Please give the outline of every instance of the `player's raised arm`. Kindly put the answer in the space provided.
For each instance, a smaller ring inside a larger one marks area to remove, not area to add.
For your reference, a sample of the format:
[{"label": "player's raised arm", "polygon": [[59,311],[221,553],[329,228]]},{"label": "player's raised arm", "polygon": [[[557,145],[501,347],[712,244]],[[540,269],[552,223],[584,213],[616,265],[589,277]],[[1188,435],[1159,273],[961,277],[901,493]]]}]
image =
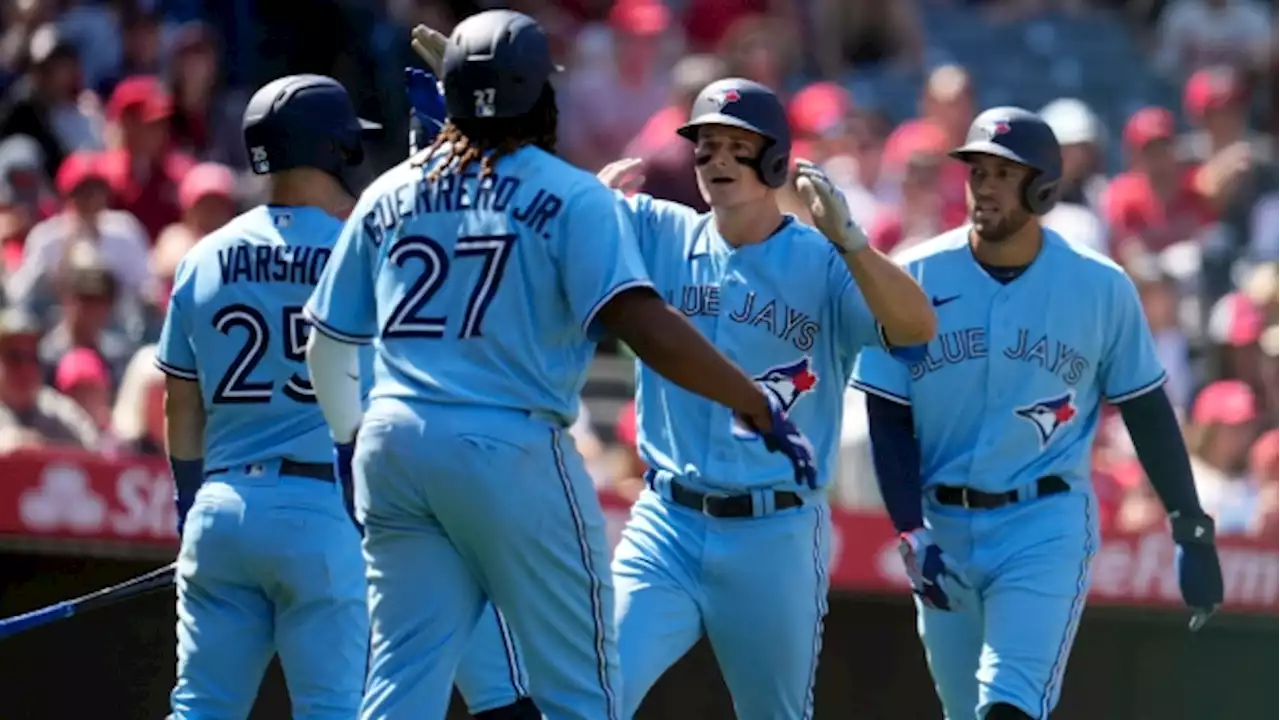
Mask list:
[{"label": "player's raised arm", "polygon": [[1224,591],[1221,569],[1214,542],[1215,528],[1213,520],[1203,510],[1196,489],[1189,456],[1175,411],[1163,387],[1166,375],[1156,355],[1153,339],[1143,314],[1136,289],[1128,277],[1116,280],[1112,302],[1110,342],[1101,367],[1103,388],[1108,400],[1118,406],[1142,467],[1169,515],[1174,542],[1178,546],[1179,582],[1184,601],[1194,612],[1190,627],[1195,630],[1202,626],[1223,601]]},{"label": "player's raised arm", "polygon": [[798,170],[797,189],[808,206],[817,227],[837,250],[857,285],[871,313],[879,323],[889,344],[896,347],[913,346],[928,342],[936,333],[936,316],[929,299],[917,283],[904,269],[870,246],[865,232],[852,220],[845,198],[820,168],[801,158],[797,162]]}]

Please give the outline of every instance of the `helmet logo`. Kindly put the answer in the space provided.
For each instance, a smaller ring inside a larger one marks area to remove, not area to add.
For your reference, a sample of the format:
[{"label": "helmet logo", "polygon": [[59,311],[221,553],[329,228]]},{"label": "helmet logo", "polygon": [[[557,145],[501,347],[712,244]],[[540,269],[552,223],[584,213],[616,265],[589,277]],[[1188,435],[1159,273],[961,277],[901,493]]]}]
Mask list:
[{"label": "helmet logo", "polygon": [[250,150],[251,165],[255,173],[262,174],[266,174],[270,172],[270,164],[265,146],[252,146]]},{"label": "helmet logo", "polygon": [[730,103],[736,102],[742,98],[738,90],[734,89],[729,89],[718,95],[717,97],[713,98],[713,102],[719,107],[721,108]]},{"label": "helmet logo", "polygon": [[473,94],[475,106],[475,116],[478,118],[490,118],[496,116],[496,91],[494,87],[473,90]]},{"label": "helmet logo", "polygon": [[998,120],[992,122],[988,128],[986,128],[988,135],[988,139],[993,139],[998,136],[1011,132],[1012,128],[1008,121]]}]

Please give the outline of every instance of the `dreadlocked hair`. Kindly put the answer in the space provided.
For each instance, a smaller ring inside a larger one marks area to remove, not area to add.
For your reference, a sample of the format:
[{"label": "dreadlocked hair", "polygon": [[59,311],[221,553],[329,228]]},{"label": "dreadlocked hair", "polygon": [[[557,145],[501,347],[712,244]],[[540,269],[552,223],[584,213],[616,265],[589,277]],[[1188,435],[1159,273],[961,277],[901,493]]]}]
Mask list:
[{"label": "dreadlocked hair", "polygon": [[427,174],[428,181],[436,182],[444,172],[464,173],[472,162],[480,161],[481,166],[480,178],[490,177],[499,160],[526,145],[533,145],[554,155],[557,142],[558,111],[554,90],[550,83],[545,83],[538,99],[529,111],[518,116],[506,118],[462,118],[448,121],[439,132],[433,144],[423,156],[431,159],[443,146],[448,145],[448,156]]}]

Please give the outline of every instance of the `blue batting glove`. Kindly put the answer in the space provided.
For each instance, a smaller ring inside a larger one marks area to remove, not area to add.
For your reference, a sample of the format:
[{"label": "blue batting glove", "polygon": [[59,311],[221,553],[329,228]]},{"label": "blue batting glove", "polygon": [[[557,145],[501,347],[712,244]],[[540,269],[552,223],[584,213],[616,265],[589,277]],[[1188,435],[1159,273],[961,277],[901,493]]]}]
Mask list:
[{"label": "blue batting glove", "polygon": [[1212,519],[1206,515],[1183,516],[1175,512],[1170,517],[1176,552],[1179,585],[1184,602],[1193,612],[1188,628],[1193,632],[1201,628],[1216,611],[1224,599],[1224,584],[1218,554],[1214,543],[1215,525]]},{"label": "blue batting glove", "polygon": [[752,425],[748,425],[736,418],[733,424],[733,435],[739,439],[746,440],[759,438],[770,452],[777,452],[786,456],[792,463],[795,473],[795,482],[813,489],[817,489],[817,474],[814,462],[815,451],[809,440],[787,417],[782,401],[775,393],[766,387],[762,387],[770,406],[771,420],[771,429],[765,433]]},{"label": "blue batting glove", "polygon": [[[408,66],[405,70],[405,87],[414,117],[421,125],[425,134],[430,138],[434,138],[447,119],[445,101],[436,77],[429,71]],[[428,142],[418,142],[419,147],[425,147]]]},{"label": "blue batting glove", "polygon": [[959,571],[956,565],[933,540],[928,530],[923,527],[900,535],[899,551],[907,570],[914,593],[928,607],[944,611],[960,610],[962,603],[953,594],[959,588],[969,589],[970,585]]},{"label": "blue batting glove", "polygon": [[334,443],[334,463],[335,473],[342,487],[344,507],[359,529],[360,525],[356,517],[354,506],[354,493],[352,464],[355,447],[355,440],[347,443]]},{"label": "blue batting glove", "polygon": [[187,515],[194,504],[197,493],[204,479],[204,464],[203,459],[190,460],[180,460],[169,457],[171,473],[175,483],[175,505],[177,517],[177,528],[178,537],[182,536]]}]

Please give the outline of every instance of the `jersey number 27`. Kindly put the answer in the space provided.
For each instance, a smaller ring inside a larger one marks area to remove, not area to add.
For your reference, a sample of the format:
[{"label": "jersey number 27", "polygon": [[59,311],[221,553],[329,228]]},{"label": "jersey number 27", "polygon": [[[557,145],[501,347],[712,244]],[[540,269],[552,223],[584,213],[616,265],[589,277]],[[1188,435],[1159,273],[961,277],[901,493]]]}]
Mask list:
[{"label": "jersey number 27", "polygon": [[458,238],[451,256],[439,242],[424,236],[407,236],[398,241],[389,252],[388,260],[402,269],[410,260],[422,263],[422,270],[390,313],[382,331],[382,338],[418,338],[435,339],[444,337],[447,321],[444,315],[425,315],[426,307],[443,286],[448,277],[452,262],[466,258],[478,259],[481,263],[480,277],[471,291],[458,337],[464,339],[479,337],[484,318],[498,290],[516,239],[514,234]]}]

